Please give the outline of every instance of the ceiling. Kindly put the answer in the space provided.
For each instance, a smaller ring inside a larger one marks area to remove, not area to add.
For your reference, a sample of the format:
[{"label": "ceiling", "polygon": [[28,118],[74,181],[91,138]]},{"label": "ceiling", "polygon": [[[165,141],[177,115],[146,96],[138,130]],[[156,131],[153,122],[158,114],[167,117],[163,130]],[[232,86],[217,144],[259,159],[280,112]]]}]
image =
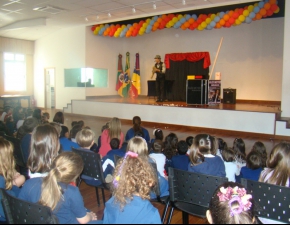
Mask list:
[{"label": "ceiling", "polygon": [[[0,36],[28,40],[36,40],[42,37],[62,29],[75,26],[90,26],[94,24],[109,23],[136,18],[149,17],[162,14],[173,13],[188,11],[199,9],[252,2],[251,0],[152,0],[154,1],[146,0],[0,0]],[[154,3],[157,9],[152,8]],[[132,12],[135,7],[136,13]],[[107,16],[110,12],[111,17]],[[32,9],[38,8],[37,11]]]}]

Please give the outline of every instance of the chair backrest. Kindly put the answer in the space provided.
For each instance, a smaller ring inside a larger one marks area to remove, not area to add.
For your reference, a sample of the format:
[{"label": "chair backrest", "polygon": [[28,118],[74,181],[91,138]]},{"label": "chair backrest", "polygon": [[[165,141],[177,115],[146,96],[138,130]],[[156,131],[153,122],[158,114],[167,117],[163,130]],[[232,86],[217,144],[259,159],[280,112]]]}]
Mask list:
[{"label": "chair backrest", "polygon": [[246,188],[249,193],[251,193],[255,202],[255,207],[257,212],[257,216],[279,221],[286,223],[290,223],[290,216],[289,212],[290,206],[290,189],[287,187],[281,186],[265,183],[249,180],[242,178],[241,181],[242,185]]},{"label": "chair backrest", "polygon": [[84,164],[84,168],[82,172],[82,175],[85,175],[99,180],[103,183],[105,183],[102,166],[100,154],[93,152],[89,150],[78,149],[72,148],[72,151],[78,154],[82,157]]},{"label": "chair backrest", "polygon": [[59,223],[57,217],[54,215],[49,207],[45,206],[35,203],[31,203],[17,198],[8,194],[5,190],[6,189],[1,188],[0,193],[2,197],[2,203],[4,211],[8,224],[57,224]]},{"label": "chair backrest", "polygon": [[123,158],[124,157],[122,157],[118,155],[114,155],[114,164],[117,165],[117,163],[119,160]]},{"label": "chair backrest", "polygon": [[6,135],[5,134],[4,138],[12,143],[14,147],[13,148],[13,153],[15,160],[16,164],[21,167],[26,168],[27,166],[25,162],[21,146],[21,141],[19,139]]},{"label": "chair backrest", "polygon": [[[182,210],[191,214],[203,217],[205,216],[205,210],[209,207],[209,203],[215,190],[222,184],[228,181],[228,179],[223,177],[219,177],[185,171],[176,169],[169,167],[169,178],[168,176],[169,183],[170,201],[174,203],[176,207]],[[200,214],[196,208],[196,212],[192,211],[193,205],[200,207]]]}]

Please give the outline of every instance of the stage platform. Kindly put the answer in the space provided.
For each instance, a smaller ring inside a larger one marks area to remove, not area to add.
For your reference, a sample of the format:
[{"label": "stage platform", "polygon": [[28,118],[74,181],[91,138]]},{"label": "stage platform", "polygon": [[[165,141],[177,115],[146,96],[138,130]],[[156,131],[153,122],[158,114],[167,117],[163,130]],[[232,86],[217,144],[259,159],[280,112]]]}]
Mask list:
[{"label": "stage platform", "polygon": [[287,122],[280,120],[281,111],[280,105],[260,103],[258,104],[243,104],[239,103],[233,104],[203,105],[189,105],[184,102],[176,102],[171,101],[165,102],[155,102],[155,98],[144,96],[140,96],[136,99],[127,98],[123,98],[119,96],[103,96],[98,97],[89,97],[85,100],[72,100],[71,104],[64,108],[64,112],[68,113],[91,116],[108,117],[117,117],[121,119],[131,120],[136,115],[140,116],[143,121],[154,123],[160,123],[185,126],[205,128],[232,131],[254,133],[272,136],[278,135],[283,136],[290,136],[290,131],[287,127]]}]

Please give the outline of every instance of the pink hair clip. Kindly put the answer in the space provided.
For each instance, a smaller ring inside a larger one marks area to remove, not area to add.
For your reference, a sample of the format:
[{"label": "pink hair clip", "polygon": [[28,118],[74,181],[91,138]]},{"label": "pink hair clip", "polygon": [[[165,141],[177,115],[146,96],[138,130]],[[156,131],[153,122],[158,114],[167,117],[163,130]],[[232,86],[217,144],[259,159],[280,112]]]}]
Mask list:
[{"label": "pink hair clip", "polygon": [[[233,188],[231,187],[226,188],[222,187],[220,188],[220,192],[218,192],[217,196],[219,197],[219,201],[222,202],[230,201],[228,202],[230,209],[230,215],[231,217],[235,215],[239,214],[244,211],[248,211],[251,208],[252,204],[250,201],[251,198],[252,200],[252,195],[246,193],[246,191],[244,188],[240,188],[237,186]],[[236,202],[240,205],[239,206],[238,208],[232,208],[232,204],[235,202]]]},{"label": "pink hair clip", "polygon": [[132,158],[137,158],[138,156],[138,154],[131,151],[128,151],[126,154],[126,156],[130,156]]}]

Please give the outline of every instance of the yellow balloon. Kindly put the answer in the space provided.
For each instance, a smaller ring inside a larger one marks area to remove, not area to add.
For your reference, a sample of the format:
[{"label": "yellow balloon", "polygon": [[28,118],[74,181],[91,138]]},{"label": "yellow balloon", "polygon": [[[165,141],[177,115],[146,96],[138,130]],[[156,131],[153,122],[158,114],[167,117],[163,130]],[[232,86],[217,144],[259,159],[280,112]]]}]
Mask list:
[{"label": "yellow balloon", "polygon": [[169,21],[169,23],[168,23],[170,26],[171,28],[174,24],[174,22],[173,21]]},{"label": "yellow balloon", "polygon": [[238,19],[236,19],[235,23],[236,25],[240,25],[241,23],[242,22]]},{"label": "yellow balloon", "polygon": [[216,16],[217,15],[213,14],[211,16],[211,20],[214,20]]},{"label": "yellow balloon", "polygon": [[179,18],[175,17],[171,20],[175,23],[179,20],[177,19]]},{"label": "yellow balloon", "polygon": [[211,19],[209,18],[207,18],[205,22],[208,24],[211,23]]},{"label": "yellow balloon", "polygon": [[237,18],[242,22],[246,20],[244,19],[246,19],[244,15],[241,15]]},{"label": "yellow balloon", "polygon": [[182,17],[183,19],[183,17],[180,13],[178,16],[179,21]]},{"label": "yellow balloon", "polygon": [[198,27],[199,32],[200,30],[201,32],[204,28],[200,25]]},{"label": "yellow balloon", "polygon": [[148,24],[147,23],[143,23],[142,27],[147,28]]},{"label": "yellow balloon", "polygon": [[244,10],[243,12],[243,16],[247,17],[249,14],[250,13],[249,10]]},{"label": "yellow balloon", "polygon": [[207,27],[207,23],[206,22],[202,22],[201,25],[202,28],[206,28]]},{"label": "yellow balloon", "polygon": [[274,13],[279,13],[280,9],[278,6],[278,8],[275,12],[274,10]]},{"label": "yellow balloon", "polygon": [[254,10],[254,6],[253,5],[249,5],[251,6],[248,6],[248,11],[251,12]]},{"label": "yellow balloon", "polygon": [[126,25],[122,25],[122,27],[120,28],[125,29],[126,27]]},{"label": "yellow balloon", "polygon": [[148,25],[151,21],[151,19],[147,19],[146,22]]}]

